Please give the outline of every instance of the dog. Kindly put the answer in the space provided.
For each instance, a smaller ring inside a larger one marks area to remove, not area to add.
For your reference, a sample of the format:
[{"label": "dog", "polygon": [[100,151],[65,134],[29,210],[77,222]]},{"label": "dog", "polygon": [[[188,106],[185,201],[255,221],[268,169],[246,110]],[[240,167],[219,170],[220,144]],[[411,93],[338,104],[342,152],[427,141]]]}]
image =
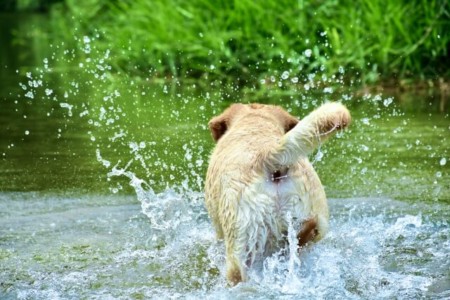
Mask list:
[{"label": "dog", "polygon": [[[258,104],[233,104],[220,115],[212,118],[208,125],[216,145],[211,155],[205,181],[205,203],[210,218],[214,226],[217,238],[224,240],[226,255],[226,275],[228,282],[232,285],[248,280],[247,270],[256,262],[280,249],[280,245],[285,241],[289,222],[295,223],[299,248],[312,241],[318,241],[325,235],[328,229],[329,212],[325,192],[320,180],[307,156],[322,143],[339,130],[346,128],[352,119],[345,105],[335,102],[331,102],[322,105],[300,121],[278,106]],[[292,220],[287,219],[289,214]]]}]

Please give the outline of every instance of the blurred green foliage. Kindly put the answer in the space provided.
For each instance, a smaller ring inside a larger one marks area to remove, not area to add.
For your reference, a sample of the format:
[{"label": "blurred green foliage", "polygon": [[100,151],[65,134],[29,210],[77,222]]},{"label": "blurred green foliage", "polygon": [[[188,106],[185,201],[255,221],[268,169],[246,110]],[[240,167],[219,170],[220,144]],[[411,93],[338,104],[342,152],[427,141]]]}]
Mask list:
[{"label": "blurred green foliage", "polygon": [[65,0],[2,0],[0,3],[0,12],[12,12],[35,11],[42,11],[40,12],[48,11],[53,4],[64,1]]},{"label": "blurred green foliage", "polygon": [[66,0],[53,6],[51,17],[55,35],[69,46],[79,42],[73,36],[97,36],[97,48],[112,52],[111,61],[114,69],[137,75],[148,74],[164,78],[199,78],[218,79],[245,85],[254,85],[273,76],[278,76],[287,71],[291,77],[298,76],[301,80],[318,71],[329,76],[345,71],[347,80],[356,76],[364,83],[374,83],[387,79],[448,77],[450,73],[448,53],[450,46],[450,6],[448,1],[439,0],[397,1],[367,0],[294,1],[282,0],[255,1],[251,0],[228,1],[198,0],[185,1],[177,0],[124,0]]}]

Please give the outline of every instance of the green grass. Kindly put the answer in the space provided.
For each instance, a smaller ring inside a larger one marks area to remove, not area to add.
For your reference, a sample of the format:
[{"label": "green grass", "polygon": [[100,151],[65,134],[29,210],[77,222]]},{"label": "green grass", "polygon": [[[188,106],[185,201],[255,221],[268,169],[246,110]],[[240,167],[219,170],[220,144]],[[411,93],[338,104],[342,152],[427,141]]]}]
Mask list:
[{"label": "green grass", "polygon": [[[288,71],[291,77],[298,77],[300,83],[308,81],[307,75],[319,71],[330,76],[344,72],[346,81],[356,77],[364,83],[376,83],[382,80],[393,78],[433,79],[450,76],[448,53],[450,21],[448,2],[439,0],[403,1],[361,0],[356,2],[347,0],[335,1],[254,1],[250,0],[230,1],[195,0],[190,1],[170,0],[143,0],[123,1],[85,0],[79,1],[68,0],[54,6],[52,16],[56,34],[70,46],[76,47],[81,41],[73,39],[74,35],[79,38],[84,35],[98,38],[96,42],[99,49],[112,51],[112,68],[133,74],[165,78],[195,78],[218,79],[243,85],[254,85],[273,76],[279,78],[283,72]],[[304,54],[310,52],[310,56]]]}]

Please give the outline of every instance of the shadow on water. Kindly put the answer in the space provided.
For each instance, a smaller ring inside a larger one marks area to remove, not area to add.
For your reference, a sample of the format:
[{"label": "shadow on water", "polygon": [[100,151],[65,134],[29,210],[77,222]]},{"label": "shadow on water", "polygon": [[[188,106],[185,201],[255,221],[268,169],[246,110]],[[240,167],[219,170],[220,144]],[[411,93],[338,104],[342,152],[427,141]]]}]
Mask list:
[{"label": "shadow on water", "polygon": [[[237,91],[212,82],[208,89],[196,82],[156,82],[152,73],[146,78],[131,78],[125,74],[111,73],[107,58],[115,52],[96,49],[96,36],[75,36],[82,56],[61,45],[49,44],[42,33],[47,25],[43,16],[13,16],[1,15],[2,46],[0,92],[0,261],[4,271],[0,276],[0,295],[9,298],[35,299],[92,297],[143,298],[155,297],[228,298],[344,298],[348,299],[387,298],[444,298],[450,296],[449,260],[450,173],[449,153],[450,123],[448,106],[441,109],[441,96],[435,91],[370,94],[359,95],[351,90],[335,92],[329,89],[305,89],[302,84],[287,90],[268,85],[258,90]],[[331,231],[326,238],[300,256],[301,264],[293,271],[282,256],[271,257],[249,283],[230,288],[225,286],[223,245],[216,241],[203,205],[202,186],[209,153],[213,145],[207,126],[208,120],[232,102],[258,102],[278,104],[300,118],[326,100],[340,100],[350,107],[353,117],[351,129],[321,147],[311,158],[331,200]],[[22,40],[11,35],[8,28],[28,32],[28,38]]]}]

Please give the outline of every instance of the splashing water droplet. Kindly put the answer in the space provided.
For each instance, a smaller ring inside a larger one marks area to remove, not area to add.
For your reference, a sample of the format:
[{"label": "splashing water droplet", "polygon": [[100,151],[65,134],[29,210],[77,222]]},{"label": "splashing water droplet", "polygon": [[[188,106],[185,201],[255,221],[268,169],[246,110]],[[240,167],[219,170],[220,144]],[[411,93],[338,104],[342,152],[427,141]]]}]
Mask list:
[{"label": "splashing water droplet", "polygon": [[441,158],[440,162],[439,162],[441,166],[447,165],[446,164],[447,160],[445,159],[447,158]]},{"label": "splashing water droplet", "polygon": [[308,49],[304,51],[304,55],[309,58],[309,56],[310,58],[312,54],[312,50],[310,49]]},{"label": "splashing water droplet", "polygon": [[315,161],[321,161],[324,155],[322,151],[319,149],[316,154],[314,158]]},{"label": "splashing water droplet", "polygon": [[73,105],[66,103],[60,103],[60,107],[63,108],[69,109],[68,110],[68,116],[72,116],[72,111]]},{"label": "splashing water droplet", "polygon": [[386,107],[387,107],[393,102],[393,98],[391,97],[389,98],[388,98],[383,101],[383,105]]},{"label": "splashing water droplet", "polygon": [[333,93],[333,89],[331,87],[327,87],[325,88],[324,88],[323,92],[325,93],[329,93],[329,94]]},{"label": "splashing water droplet", "polygon": [[111,162],[102,158],[100,151],[100,149],[96,149],[96,157],[98,162],[102,163],[103,166],[107,168],[109,168],[111,164]]},{"label": "splashing water droplet", "polygon": [[34,95],[33,92],[30,91],[26,93],[25,96],[26,97],[32,99],[34,99]]}]

